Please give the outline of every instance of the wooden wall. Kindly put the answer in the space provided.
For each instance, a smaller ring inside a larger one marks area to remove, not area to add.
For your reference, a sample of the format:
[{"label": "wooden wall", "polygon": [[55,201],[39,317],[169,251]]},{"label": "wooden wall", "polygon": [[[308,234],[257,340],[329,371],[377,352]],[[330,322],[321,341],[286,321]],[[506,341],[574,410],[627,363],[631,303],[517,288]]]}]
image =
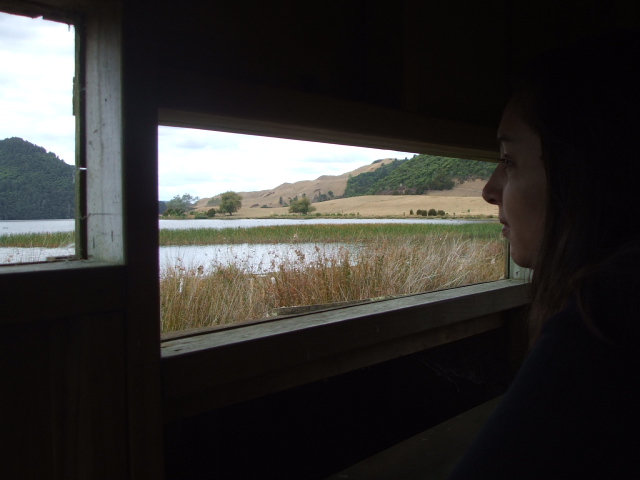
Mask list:
[{"label": "wooden wall", "polygon": [[[209,437],[215,445],[229,432],[236,434],[235,449],[247,448],[246,456],[230,456],[238,462],[259,454],[263,444],[252,437],[258,433],[249,414],[254,406],[265,408],[274,398],[230,406],[237,421],[216,432],[215,422],[199,426],[188,418],[163,428],[159,322],[157,236],[157,123],[258,133],[400,149],[402,145],[427,153],[466,153],[472,158],[492,158],[493,134],[514,68],[541,50],[605,28],[639,25],[638,3],[633,0],[564,2],[549,1],[449,2],[394,1],[262,2],[245,0],[189,1],[43,0],[39,2],[0,0],[0,10],[76,22],[85,42],[79,65],[86,80],[79,137],[80,165],[87,165],[87,234],[83,262],[0,268],[0,426],[0,478],[163,478],[165,453],[173,475],[189,463],[188,453],[179,444],[183,434],[191,441]],[[342,396],[353,396],[355,383],[335,381],[336,388],[323,397],[339,403]],[[376,448],[398,435],[410,420],[404,419]],[[331,465],[354,460],[357,444]],[[293,413],[281,420],[291,431],[298,419]],[[277,399],[306,398],[292,389]],[[228,411],[212,411],[207,419],[218,419]],[[309,438],[319,431],[312,426],[305,433]],[[208,452],[196,450],[202,462]],[[302,416],[308,426],[311,413]]]}]

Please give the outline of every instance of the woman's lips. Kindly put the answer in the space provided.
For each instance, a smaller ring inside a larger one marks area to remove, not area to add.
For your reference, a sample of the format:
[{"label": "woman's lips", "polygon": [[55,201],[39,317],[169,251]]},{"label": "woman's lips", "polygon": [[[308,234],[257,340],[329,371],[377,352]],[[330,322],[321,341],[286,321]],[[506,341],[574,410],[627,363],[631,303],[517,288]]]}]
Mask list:
[{"label": "woman's lips", "polygon": [[503,225],[502,230],[502,235],[506,237],[507,237],[510,230],[510,228],[509,224],[505,221],[501,219],[500,218],[499,222]]}]

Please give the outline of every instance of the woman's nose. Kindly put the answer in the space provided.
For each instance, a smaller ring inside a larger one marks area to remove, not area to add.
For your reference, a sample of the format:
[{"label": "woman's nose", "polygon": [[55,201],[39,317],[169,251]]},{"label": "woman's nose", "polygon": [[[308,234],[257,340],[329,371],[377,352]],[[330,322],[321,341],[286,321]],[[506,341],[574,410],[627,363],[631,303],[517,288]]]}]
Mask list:
[{"label": "woman's nose", "polygon": [[502,182],[500,178],[500,165],[498,165],[482,191],[482,196],[485,201],[491,204],[496,205],[500,204],[502,200]]}]

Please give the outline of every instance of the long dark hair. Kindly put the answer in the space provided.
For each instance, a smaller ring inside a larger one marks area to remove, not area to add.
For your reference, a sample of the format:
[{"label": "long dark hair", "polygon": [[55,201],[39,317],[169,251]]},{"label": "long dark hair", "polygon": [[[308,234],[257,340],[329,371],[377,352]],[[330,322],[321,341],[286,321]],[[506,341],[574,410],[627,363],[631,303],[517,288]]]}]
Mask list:
[{"label": "long dark hair", "polygon": [[[640,198],[640,93],[640,35],[636,32],[615,32],[589,39],[571,47],[547,53],[528,65],[521,77],[514,98],[525,121],[540,134],[548,188],[545,231],[532,282],[533,303],[530,316],[533,331],[538,332],[545,320],[565,306],[568,301],[574,299],[595,332],[615,342],[625,342],[630,333],[637,334],[638,323],[630,317],[640,317],[640,300],[640,243],[640,215],[633,210]],[[620,321],[611,322],[607,318],[607,304],[613,313],[620,308]]]}]

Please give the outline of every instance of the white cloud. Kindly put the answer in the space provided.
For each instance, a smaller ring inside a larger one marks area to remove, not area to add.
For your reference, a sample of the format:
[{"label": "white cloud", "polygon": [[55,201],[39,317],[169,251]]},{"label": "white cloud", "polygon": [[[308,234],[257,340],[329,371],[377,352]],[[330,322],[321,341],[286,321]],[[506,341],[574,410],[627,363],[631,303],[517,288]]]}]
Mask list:
[{"label": "white cloud", "polygon": [[[399,158],[412,157],[412,153],[292,140],[167,127],[159,127],[159,158],[160,198],[165,200],[186,193],[201,197],[209,197],[228,190],[241,191],[254,191],[274,188],[282,183],[314,179],[322,175],[339,175],[382,158]],[[193,145],[198,147],[186,149],[180,145]]]},{"label": "white cloud", "polygon": [[[339,175],[382,158],[394,157],[403,158],[413,154],[244,135],[237,135],[199,130],[159,127],[159,198],[166,199],[186,193],[201,197],[208,197],[228,190],[251,191],[273,188],[284,182],[314,179],[321,175]],[[0,13],[0,130],[0,139],[17,136],[55,153],[68,163],[74,164],[75,121],[72,115],[72,84],[74,73],[74,31],[68,25]]]},{"label": "white cloud", "polygon": [[74,30],[67,25],[36,19],[0,13],[0,113],[0,139],[11,137],[20,137],[55,153],[69,164],[74,163],[75,140],[75,121],[72,115],[72,91],[74,71]]}]

